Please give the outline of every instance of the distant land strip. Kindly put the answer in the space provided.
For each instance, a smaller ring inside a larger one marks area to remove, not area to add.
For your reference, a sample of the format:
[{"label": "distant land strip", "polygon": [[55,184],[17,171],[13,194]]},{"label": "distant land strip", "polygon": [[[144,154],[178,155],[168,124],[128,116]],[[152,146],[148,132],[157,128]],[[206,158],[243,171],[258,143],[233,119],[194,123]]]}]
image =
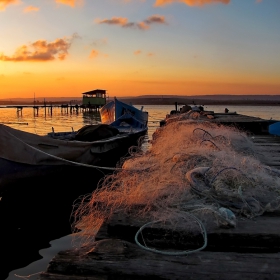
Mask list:
[{"label": "distant land strip", "polygon": [[[203,105],[246,105],[248,106],[253,105],[260,106],[264,105],[275,106],[280,106],[280,95],[217,95],[189,96],[174,96],[170,95],[166,96],[158,95],[152,95],[148,96],[126,97],[118,97],[118,99],[126,103],[131,103],[134,105],[173,105],[177,102],[178,105],[192,104]],[[0,105],[45,105],[71,104],[73,105],[78,104],[82,104],[82,97],[50,97],[48,98],[36,98],[35,102],[33,98],[13,98],[8,100],[6,99],[0,99]],[[110,98],[107,100],[111,100],[114,98]]]}]

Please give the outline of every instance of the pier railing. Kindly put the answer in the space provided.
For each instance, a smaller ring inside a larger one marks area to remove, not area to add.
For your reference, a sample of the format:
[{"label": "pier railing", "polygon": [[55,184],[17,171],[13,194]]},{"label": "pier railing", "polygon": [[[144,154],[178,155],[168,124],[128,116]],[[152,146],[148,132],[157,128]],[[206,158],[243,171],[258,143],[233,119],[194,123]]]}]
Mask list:
[{"label": "pier railing", "polygon": [[16,109],[17,114],[22,114],[23,109],[26,108],[33,108],[35,116],[36,115],[38,115],[39,111],[40,108],[45,110],[45,114],[52,114],[54,108],[60,108],[62,113],[63,112],[67,113],[70,112],[70,113],[77,112],[98,112],[100,108],[100,106],[90,105],[84,105],[74,104],[76,105],[70,104],[40,104],[36,105],[4,105],[0,106],[0,109],[7,108],[12,108]]}]

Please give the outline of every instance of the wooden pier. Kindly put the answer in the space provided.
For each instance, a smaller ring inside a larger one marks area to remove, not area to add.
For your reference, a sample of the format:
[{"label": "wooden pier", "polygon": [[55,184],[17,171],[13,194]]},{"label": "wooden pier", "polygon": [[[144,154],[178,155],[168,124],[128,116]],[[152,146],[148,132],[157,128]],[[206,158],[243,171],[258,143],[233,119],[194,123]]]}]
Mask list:
[{"label": "wooden pier", "polygon": [[132,237],[143,223],[117,216],[106,224],[98,236],[94,248],[90,253],[86,253],[90,248],[84,248],[80,250],[70,250],[59,252],[50,263],[46,272],[40,275],[40,280],[68,280],[77,279],[81,280],[126,279],[191,279],[199,280],[222,279],[238,280],[243,279],[249,280],[254,279],[280,279],[280,237],[279,212],[278,215],[258,217],[256,220],[240,222],[236,229],[219,229],[208,233],[208,245],[206,250],[183,256],[172,256],[156,254],[142,249],[136,245]]},{"label": "wooden pier", "polygon": [[57,108],[61,108],[61,113],[69,113],[90,112],[98,112],[99,110],[99,106],[89,105],[82,105],[74,104],[76,105],[70,104],[58,104],[54,105],[50,104],[44,104],[40,105],[12,105],[0,106],[0,109],[8,108],[15,109],[18,116],[23,114],[23,109],[28,108],[33,108],[34,116],[38,116],[40,108],[41,109],[43,109],[45,115],[52,115],[53,113],[53,109]]},{"label": "wooden pier", "polygon": [[[139,228],[149,221],[137,220],[116,213],[113,217],[102,226],[97,235],[95,244],[89,248],[73,249],[60,252],[52,259],[46,271],[40,274],[40,280],[70,280],[77,279],[81,280],[126,279],[170,279],[216,280],[220,279],[237,280],[249,280],[253,279],[264,280],[273,280],[280,279],[280,209],[272,213],[267,213],[251,219],[238,220],[238,226],[234,228],[213,228],[207,231],[208,245],[204,250],[187,255],[177,256],[157,254],[140,248],[135,242],[134,237]],[[280,170],[280,136],[267,135],[267,121],[256,118],[239,115],[225,115],[216,116],[215,121],[221,124],[236,125],[244,129],[251,127],[253,130],[247,134],[255,145],[257,158],[264,164],[273,168]]]}]

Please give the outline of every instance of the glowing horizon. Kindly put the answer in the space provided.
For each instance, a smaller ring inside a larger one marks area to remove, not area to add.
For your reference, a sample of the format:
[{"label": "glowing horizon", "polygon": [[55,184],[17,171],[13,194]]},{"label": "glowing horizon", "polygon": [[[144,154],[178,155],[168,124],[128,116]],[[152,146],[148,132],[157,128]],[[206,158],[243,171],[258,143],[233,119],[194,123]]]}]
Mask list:
[{"label": "glowing horizon", "polygon": [[244,1],[222,0],[155,0],[151,2],[140,0],[103,0],[92,2],[88,0],[54,0],[33,4],[24,0],[0,0],[1,26],[5,26],[0,32],[1,39],[0,52],[0,99],[11,98],[31,98],[35,93],[37,97],[77,97],[84,92],[100,88],[105,89],[112,96],[168,95],[172,94],[186,96],[214,94],[259,95],[280,95],[280,38],[279,34],[280,20],[277,12],[280,8],[280,2],[276,0],[267,1],[253,0]]}]

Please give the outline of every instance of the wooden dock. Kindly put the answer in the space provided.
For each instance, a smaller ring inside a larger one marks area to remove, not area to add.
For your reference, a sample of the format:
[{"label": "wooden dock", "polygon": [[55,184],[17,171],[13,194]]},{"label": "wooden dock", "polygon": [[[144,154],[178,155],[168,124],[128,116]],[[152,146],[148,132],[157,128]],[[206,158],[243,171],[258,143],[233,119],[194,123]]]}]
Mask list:
[{"label": "wooden dock", "polygon": [[172,256],[156,254],[142,249],[136,245],[132,238],[136,232],[143,224],[133,220],[117,217],[107,223],[98,236],[94,249],[89,253],[85,253],[89,247],[82,250],[71,250],[63,251],[56,255],[50,263],[47,271],[40,275],[40,280],[68,280],[77,279],[81,280],[126,279],[206,279],[230,279],[235,280],[248,279],[280,279],[280,229],[279,216],[263,216],[255,220],[240,222],[236,229],[219,229],[208,233],[208,245],[206,250],[183,256]]},{"label": "wooden dock", "polygon": [[44,110],[44,114],[47,115],[47,114],[52,115],[53,111],[53,109],[57,108],[61,108],[61,113],[67,113],[90,112],[98,112],[100,107],[92,105],[64,104],[43,104],[41,105],[10,105],[0,106],[0,110],[1,109],[7,108],[16,109],[17,116],[18,115],[22,115],[24,107],[25,108],[33,108],[34,115],[38,116],[40,108]]},{"label": "wooden dock", "polygon": [[[40,280],[73,280],[126,279],[170,279],[216,280],[220,279],[237,280],[249,280],[253,279],[264,280],[275,280],[280,278],[280,209],[272,213],[266,213],[252,219],[245,218],[238,221],[238,226],[234,228],[210,228],[207,232],[208,244],[204,250],[189,254],[179,256],[159,254],[144,250],[136,244],[134,238],[136,233],[147,221],[136,220],[116,213],[113,217],[102,226],[97,235],[95,244],[89,254],[87,246],[79,250],[75,249],[60,252],[53,258],[45,272],[40,274]],[[254,130],[258,128],[260,133],[255,135],[252,131],[248,134],[256,147],[256,157],[264,164],[273,168],[280,169],[280,136],[267,135],[267,121],[244,116],[235,117],[228,115],[214,119],[222,124],[237,124],[245,129],[249,123],[255,122]]]}]

